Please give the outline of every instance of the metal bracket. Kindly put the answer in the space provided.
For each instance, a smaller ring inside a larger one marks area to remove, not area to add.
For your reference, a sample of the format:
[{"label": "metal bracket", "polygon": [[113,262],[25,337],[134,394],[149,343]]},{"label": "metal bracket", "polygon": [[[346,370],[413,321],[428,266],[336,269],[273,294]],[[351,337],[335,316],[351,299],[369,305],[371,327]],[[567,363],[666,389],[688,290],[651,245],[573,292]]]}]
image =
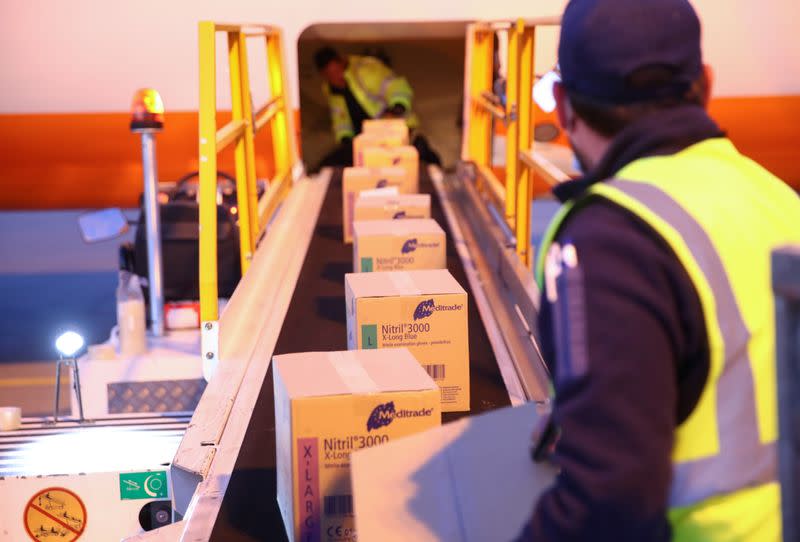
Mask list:
[{"label": "metal bracket", "polygon": [[219,363],[219,321],[207,321],[201,323],[201,351],[204,365],[211,363],[215,364]]}]

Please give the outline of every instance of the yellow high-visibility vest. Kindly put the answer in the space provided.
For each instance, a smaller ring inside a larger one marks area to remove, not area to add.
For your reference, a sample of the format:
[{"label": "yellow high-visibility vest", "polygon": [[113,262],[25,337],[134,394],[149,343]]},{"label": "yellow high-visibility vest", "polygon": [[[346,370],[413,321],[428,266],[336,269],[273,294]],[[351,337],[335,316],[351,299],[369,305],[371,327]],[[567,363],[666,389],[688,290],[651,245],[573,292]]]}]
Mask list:
[{"label": "yellow high-visibility vest", "polygon": [[[405,78],[396,75],[379,59],[367,56],[349,56],[344,76],[351,91],[370,118],[378,118],[385,111],[398,104],[404,106],[406,111],[406,121],[410,130],[418,127],[418,120],[412,109],[413,91]],[[323,84],[323,92],[328,100],[334,134],[337,142],[346,137],[353,137],[355,132],[344,96],[330,92],[330,88],[327,82]]]},{"label": "yellow high-visibility vest", "polygon": [[565,204],[549,226],[537,263],[537,280],[543,288],[544,258],[562,223],[586,198],[603,198],[623,207],[644,221],[670,246],[686,270],[698,294],[703,311],[709,340],[710,371],[698,403],[688,418],[676,428],[669,516],[675,541],[779,541],[781,536],[780,492],[777,477],[777,417],[774,302],[771,288],[770,251],[781,245],[800,242],[800,198],[787,185],[754,162],[740,154],[728,139],[713,137],[673,155],[638,159],[622,169],[609,181],[593,185],[576,200]]}]

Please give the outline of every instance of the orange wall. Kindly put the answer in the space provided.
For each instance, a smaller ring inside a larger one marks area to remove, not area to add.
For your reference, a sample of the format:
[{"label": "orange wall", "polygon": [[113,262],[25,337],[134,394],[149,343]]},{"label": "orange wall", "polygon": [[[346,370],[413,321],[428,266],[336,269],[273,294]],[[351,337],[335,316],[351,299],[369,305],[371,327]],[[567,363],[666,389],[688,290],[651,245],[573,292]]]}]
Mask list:
[{"label": "orange wall", "polygon": [[[130,133],[128,113],[103,113],[99,114],[44,114],[0,115],[0,209],[91,208],[110,206],[134,207],[143,188],[139,137]],[[797,149],[800,138],[800,96],[755,98],[719,98],[712,101],[711,112],[741,150],[796,188],[800,188],[800,162]],[[157,136],[158,168],[161,181],[175,180],[186,173],[197,169],[197,114],[192,112],[175,112],[166,114],[164,131]],[[256,147],[258,177],[268,177],[274,174],[264,152],[270,145],[270,135],[266,132],[257,136]],[[229,172],[233,171],[232,151],[228,150],[220,156],[219,168]],[[220,115],[219,125],[227,119]]]},{"label": "orange wall", "polygon": [[769,98],[737,97],[723,98],[712,100],[710,107],[710,113],[742,152],[755,160],[796,189],[800,190],[800,96],[782,96]]},{"label": "orange wall", "polygon": [[[96,208],[108,206],[135,207],[142,189],[141,147],[140,136],[130,133],[128,113],[98,113],[94,114],[42,114],[0,115],[0,209]],[[198,118],[196,112],[174,112],[165,114],[165,130],[156,137],[158,170],[160,181],[173,181],[198,168],[197,132]],[[271,144],[270,134],[265,129],[256,136],[257,177],[273,176],[272,165],[264,157]],[[218,169],[234,174],[232,147],[220,153]],[[229,114],[220,114],[217,122],[219,127],[229,119]]]}]

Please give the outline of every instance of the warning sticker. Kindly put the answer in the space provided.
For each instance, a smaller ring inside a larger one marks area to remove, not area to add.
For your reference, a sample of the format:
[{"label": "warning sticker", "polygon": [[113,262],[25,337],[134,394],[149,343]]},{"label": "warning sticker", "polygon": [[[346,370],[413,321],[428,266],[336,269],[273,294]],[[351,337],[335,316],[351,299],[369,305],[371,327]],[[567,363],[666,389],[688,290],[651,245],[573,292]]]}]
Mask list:
[{"label": "warning sticker", "polygon": [[65,488],[52,487],[43,490],[34,495],[28,502],[24,511],[24,520],[27,533],[34,541],[49,540],[72,542],[78,540],[85,530],[87,514],[84,504],[76,494]]},{"label": "warning sticker", "polygon": [[156,471],[154,472],[146,472],[120,473],[119,477],[120,487],[120,498],[123,500],[138,499],[164,499],[168,498],[167,472],[163,471]]}]

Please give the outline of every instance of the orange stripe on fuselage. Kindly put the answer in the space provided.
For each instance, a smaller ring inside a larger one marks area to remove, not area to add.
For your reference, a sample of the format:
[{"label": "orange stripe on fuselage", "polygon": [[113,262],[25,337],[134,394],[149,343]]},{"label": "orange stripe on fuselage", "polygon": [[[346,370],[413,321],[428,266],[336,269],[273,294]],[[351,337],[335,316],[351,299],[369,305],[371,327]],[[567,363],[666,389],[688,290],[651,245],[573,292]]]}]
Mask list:
[{"label": "orange stripe on fuselage", "polygon": [[[110,206],[132,207],[136,205],[142,189],[140,138],[128,130],[129,117],[127,113],[105,113],[101,114],[26,114],[0,115],[0,209],[92,208]],[[800,139],[800,96],[719,98],[712,101],[710,111],[741,151],[766,167],[795,188],[800,188],[800,162],[797,150]],[[164,131],[156,137],[160,180],[175,180],[187,172],[197,169],[197,114],[193,112],[166,113]],[[273,173],[273,165],[267,158],[271,135],[266,130],[257,137],[256,146],[258,177],[270,177]],[[233,173],[232,149],[220,155],[219,168]],[[536,121],[554,120],[554,116],[538,113]],[[228,119],[221,113],[219,126]]]}]

